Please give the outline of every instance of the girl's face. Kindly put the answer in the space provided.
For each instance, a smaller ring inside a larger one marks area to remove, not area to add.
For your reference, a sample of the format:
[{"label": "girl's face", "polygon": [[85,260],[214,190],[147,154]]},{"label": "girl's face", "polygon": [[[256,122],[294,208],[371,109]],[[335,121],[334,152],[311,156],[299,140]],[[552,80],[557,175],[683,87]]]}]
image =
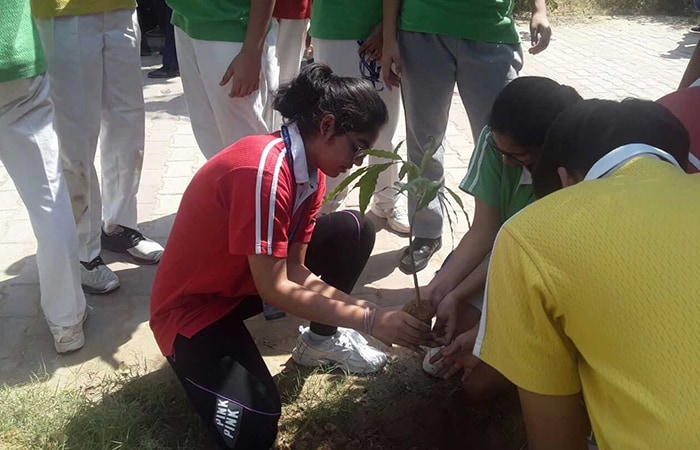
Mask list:
[{"label": "girl's face", "polygon": [[487,139],[487,143],[501,154],[504,163],[509,166],[514,167],[519,165],[526,167],[530,166],[534,161],[533,152],[520,145],[507,135],[494,131],[492,131],[490,136]]},{"label": "girl's face", "polygon": [[315,162],[317,167],[328,176],[335,177],[347,171],[351,170],[354,165],[361,165],[365,155],[365,151],[371,148],[378,135],[378,131],[360,133],[351,131],[340,134],[335,134],[335,117],[331,115],[327,115],[321,122],[320,139],[320,147],[315,152]]}]

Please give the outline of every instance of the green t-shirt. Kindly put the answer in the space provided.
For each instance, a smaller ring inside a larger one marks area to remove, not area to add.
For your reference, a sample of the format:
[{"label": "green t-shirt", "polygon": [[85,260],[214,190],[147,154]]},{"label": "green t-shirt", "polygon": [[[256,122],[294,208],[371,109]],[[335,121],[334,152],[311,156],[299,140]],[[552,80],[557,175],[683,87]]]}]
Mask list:
[{"label": "green t-shirt", "polygon": [[312,4],[310,35],[315,38],[337,40],[358,40],[367,38],[375,26],[382,21],[382,0],[314,0]]},{"label": "green t-shirt", "polygon": [[46,71],[46,63],[39,37],[32,20],[30,2],[26,0],[0,0],[0,82],[29,78],[37,75]]},{"label": "green t-shirt", "polygon": [[136,0],[31,0],[33,15],[37,18],[45,18],[65,16],[70,16],[94,14],[123,9],[136,9]]},{"label": "green t-shirt", "polygon": [[492,132],[487,125],[482,131],[470,161],[468,172],[460,184],[461,189],[485,203],[499,209],[502,223],[535,200],[530,173],[521,166],[512,167],[504,163],[502,155],[488,144],[487,139]]},{"label": "green t-shirt", "polygon": [[519,43],[520,39],[512,16],[513,0],[403,0],[401,9],[399,26],[400,30],[441,35],[484,42],[515,44]]},{"label": "green t-shirt", "polygon": [[192,38],[202,40],[232,42],[244,42],[250,14],[250,0],[167,0],[168,5],[173,9],[171,22]]}]

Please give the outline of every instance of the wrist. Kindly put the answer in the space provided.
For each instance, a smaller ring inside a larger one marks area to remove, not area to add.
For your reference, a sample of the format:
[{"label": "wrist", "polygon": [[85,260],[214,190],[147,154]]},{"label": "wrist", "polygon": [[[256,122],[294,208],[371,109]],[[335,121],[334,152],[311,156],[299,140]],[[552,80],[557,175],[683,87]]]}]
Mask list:
[{"label": "wrist", "polygon": [[363,330],[367,335],[372,336],[373,334],[374,326],[376,315],[377,309],[370,307],[365,307],[363,314]]}]

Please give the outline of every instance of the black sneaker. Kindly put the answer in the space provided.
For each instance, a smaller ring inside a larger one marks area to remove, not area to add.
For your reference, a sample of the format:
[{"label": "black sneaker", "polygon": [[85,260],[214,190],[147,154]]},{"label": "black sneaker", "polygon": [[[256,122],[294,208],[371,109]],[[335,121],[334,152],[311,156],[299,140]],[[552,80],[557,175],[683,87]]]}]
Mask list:
[{"label": "black sneaker", "polygon": [[415,262],[415,269],[413,268],[413,264],[410,253],[410,247],[406,247],[402,250],[399,263],[399,269],[406,274],[410,274],[421,271],[427,266],[429,261],[433,254],[441,248],[441,238],[432,239],[424,238],[415,238],[413,242],[413,258]]},{"label": "black sneaker", "polygon": [[160,244],[145,237],[142,233],[137,230],[122,226],[118,226],[116,231],[109,234],[102,230],[101,244],[103,248],[115,252],[128,254],[139,263],[146,264],[155,264],[159,262],[163,252],[163,248]]},{"label": "black sneaker", "polygon": [[697,25],[690,28],[690,31],[694,33],[700,33],[700,25]]},{"label": "black sneaker", "polygon": [[164,65],[160,68],[152,71],[147,74],[148,78],[157,79],[168,79],[173,78],[181,76],[180,75],[179,69],[175,68],[166,68]]}]

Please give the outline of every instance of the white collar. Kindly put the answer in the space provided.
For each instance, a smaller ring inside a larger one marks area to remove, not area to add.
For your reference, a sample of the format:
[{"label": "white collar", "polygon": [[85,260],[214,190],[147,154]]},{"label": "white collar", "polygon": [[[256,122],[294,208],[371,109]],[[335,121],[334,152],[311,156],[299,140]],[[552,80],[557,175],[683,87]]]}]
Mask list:
[{"label": "white collar", "polygon": [[531,172],[524,166],[520,166],[522,167],[522,171],[519,183],[521,185],[531,185],[533,184]]},{"label": "white collar", "polygon": [[670,163],[680,168],[678,162],[667,152],[646,144],[635,143],[625,145],[617,148],[608,153],[595,163],[588,172],[584,180],[592,180],[606,177],[612,173],[623,164],[636,157],[655,157]]},{"label": "white collar", "polygon": [[300,132],[296,123],[293,122],[286,125],[291,144],[291,149],[287,149],[291,152],[293,159],[293,167],[296,183],[299,184],[311,183],[313,185],[317,185],[318,179],[318,175],[316,170],[310,176],[309,172],[304,144]]}]

